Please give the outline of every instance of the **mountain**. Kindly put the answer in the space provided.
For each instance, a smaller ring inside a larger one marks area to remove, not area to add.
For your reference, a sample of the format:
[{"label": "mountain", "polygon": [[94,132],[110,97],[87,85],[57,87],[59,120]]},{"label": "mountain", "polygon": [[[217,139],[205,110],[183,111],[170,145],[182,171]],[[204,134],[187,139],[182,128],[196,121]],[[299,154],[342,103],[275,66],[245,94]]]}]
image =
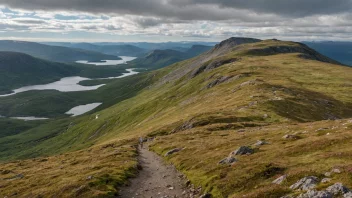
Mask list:
[{"label": "mountain", "polygon": [[44,84],[58,80],[63,77],[70,76],[74,75],[79,73],[79,69],[62,63],[57,63],[35,58],[26,54],[15,52],[0,52],[0,92],[9,92],[11,89],[21,87],[26,85],[39,84]]},{"label": "mountain", "polygon": [[[0,159],[13,161],[0,164],[0,173],[1,196],[14,195],[21,197],[38,196],[49,197],[53,196],[66,197],[116,197],[131,177],[139,177],[138,171],[143,171],[144,164],[138,164],[138,137],[147,137],[150,150],[160,155],[167,164],[173,164],[184,176],[193,190],[216,198],[231,197],[309,197],[301,186],[302,182],[311,188],[318,188],[308,192],[313,194],[334,192],[347,194],[347,188],[352,186],[351,176],[352,106],[352,68],[341,64],[300,43],[275,40],[261,40],[246,38],[230,38],[196,57],[172,64],[159,70],[144,73],[128,78],[116,80],[108,93],[117,92],[124,84],[129,96],[112,106],[101,111],[75,118],[66,118],[54,120],[14,135],[0,138]],[[160,175],[165,176],[160,171],[147,176]],[[333,189],[344,189],[342,193]],[[21,186],[19,190],[12,186]]]},{"label": "mountain", "polygon": [[51,42],[47,43],[47,44],[55,46],[61,46],[80,49],[98,52],[111,55],[120,56],[126,56],[139,57],[145,55],[149,50],[137,47],[133,45],[127,44],[118,44],[120,45],[115,44],[107,45],[103,45],[88,43],[49,43]]},{"label": "mountain", "polygon": [[165,50],[153,50],[143,57],[138,58],[130,62],[131,67],[143,68],[148,69],[158,69],[174,63],[194,57],[212,48],[212,47],[200,45],[195,45],[190,48],[186,50],[183,52],[176,50],[169,49]]},{"label": "mountain", "polygon": [[57,62],[74,62],[80,60],[94,61],[99,60],[119,60],[119,57],[113,55],[109,55],[97,52],[79,49],[75,49],[66,47],[56,46],[52,46],[31,42],[18,41],[4,40],[0,40],[0,51],[10,51],[24,53],[39,58]]},{"label": "mountain", "polygon": [[352,66],[352,42],[339,42],[328,41],[324,42],[304,42],[305,44],[321,53],[325,55],[341,62],[347,65]]}]

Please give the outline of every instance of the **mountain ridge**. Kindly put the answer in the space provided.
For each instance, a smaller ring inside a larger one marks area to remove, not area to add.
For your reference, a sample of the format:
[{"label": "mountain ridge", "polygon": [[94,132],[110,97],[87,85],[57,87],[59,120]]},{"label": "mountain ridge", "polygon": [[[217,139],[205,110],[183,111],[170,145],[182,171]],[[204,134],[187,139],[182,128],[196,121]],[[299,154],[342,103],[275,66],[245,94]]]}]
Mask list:
[{"label": "mountain ridge", "polygon": [[[31,194],[53,195],[58,191],[66,196],[118,196],[120,185],[124,185],[129,177],[137,176],[137,153],[138,137],[146,137],[150,142],[150,149],[160,155],[185,175],[194,186],[200,186],[203,193],[208,193],[215,197],[281,197],[305,193],[289,188],[293,184],[304,177],[312,175],[322,178],[324,173],[337,167],[343,174],[334,174],[333,181],[340,182],[347,186],[352,186],[350,167],[351,163],[349,154],[352,148],[347,145],[351,142],[352,112],[351,83],[352,72],[351,68],[328,61],[318,55],[301,49],[299,44],[291,42],[268,40],[237,44],[232,39],[198,56],[155,71],[143,73],[134,77],[148,80],[144,88],[132,96],[107,109],[71,120],[59,120],[54,124],[48,123],[24,133],[38,135],[29,139],[21,139],[20,135],[0,139],[0,156],[3,158],[13,151],[14,159],[47,155],[51,157],[20,161],[31,170],[10,163],[2,165],[3,169],[9,169],[24,173],[29,176],[22,179],[22,188],[18,195],[23,196]],[[38,182],[54,180],[44,185],[50,190],[46,191],[39,187],[33,191],[31,178],[37,170],[43,171]],[[231,155],[235,160],[233,164],[227,164],[225,159],[237,149],[244,146],[251,147],[253,152],[243,155]],[[271,183],[282,175],[288,176],[281,185]],[[71,187],[59,182],[68,178],[72,183]],[[33,166],[40,160],[48,169]],[[3,190],[9,195],[13,191],[6,185]],[[52,170],[62,173],[53,178]],[[301,52],[314,56],[307,59]],[[258,140],[268,143],[256,146]],[[322,189],[334,183],[321,184]],[[50,133],[38,133],[48,128]],[[177,152],[167,155],[174,148]],[[72,189],[84,189],[78,193]],[[60,170],[59,162],[65,163]],[[134,87],[133,81],[127,86]]]},{"label": "mountain ridge", "polygon": [[45,59],[56,62],[74,62],[80,60],[94,61],[95,60],[120,60],[120,58],[116,56],[103,54],[101,53],[90,51],[59,46],[51,46],[37,43],[33,42],[20,41],[6,40],[0,40],[0,51],[10,51],[23,53],[31,55],[38,58]]}]

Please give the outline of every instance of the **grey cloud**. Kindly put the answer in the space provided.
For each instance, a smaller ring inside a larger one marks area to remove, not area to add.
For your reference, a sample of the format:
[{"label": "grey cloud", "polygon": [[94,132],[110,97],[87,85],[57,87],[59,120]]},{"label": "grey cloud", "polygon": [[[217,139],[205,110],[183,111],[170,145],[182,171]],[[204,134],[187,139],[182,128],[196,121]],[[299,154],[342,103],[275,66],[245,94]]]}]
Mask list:
[{"label": "grey cloud", "polygon": [[[300,17],[318,14],[333,14],[352,11],[352,0],[220,0],[216,1],[210,0],[118,0],[120,1],[112,0],[99,1],[95,0],[0,0],[0,4],[6,5],[11,7],[32,10],[53,10],[78,11],[94,13],[127,14],[146,16],[151,16],[164,17],[185,20],[224,20],[228,19],[241,20],[250,20],[251,16],[243,16],[240,10],[253,13],[267,14],[271,14],[288,17]],[[141,25],[152,25],[156,21],[149,20],[141,21]],[[252,20],[258,20],[261,18],[257,16]]]},{"label": "grey cloud", "polygon": [[46,23],[46,22],[42,20],[30,19],[22,19],[18,18],[20,19],[14,19],[14,21],[22,24],[42,24]]}]

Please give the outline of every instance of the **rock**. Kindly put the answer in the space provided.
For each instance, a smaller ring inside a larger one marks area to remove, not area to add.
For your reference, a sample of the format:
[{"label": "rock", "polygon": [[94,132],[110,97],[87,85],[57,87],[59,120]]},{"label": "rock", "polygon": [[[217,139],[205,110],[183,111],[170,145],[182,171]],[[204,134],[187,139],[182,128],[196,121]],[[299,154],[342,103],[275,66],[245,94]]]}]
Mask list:
[{"label": "rock", "polygon": [[309,177],[305,177],[301,179],[294,184],[290,186],[291,189],[296,190],[302,190],[306,191],[307,190],[313,189],[317,186],[316,185],[319,181],[319,179],[317,177],[313,176],[307,176]]},{"label": "rock", "polygon": [[288,134],[282,137],[285,139],[298,139],[300,138],[296,135],[295,135]]},{"label": "rock", "polygon": [[327,172],[323,174],[327,177],[330,177],[331,176],[331,172]]},{"label": "rock", "polygon": [[340,195],[340,194],[342,195],[350,192],[350,190],[341,183],[336,183],[332,185],[327,188],[326,191],[327,191],[333,194],[334,195]]},{"label": "rock", "polygon": [[308,190],[307,192],[298,196],[297,198],[333,198],[333,196],[330,192],[324,191]]},{"label": "rock", "polygon": [[327,183],[331,181],[331,178],[324,178],[324,180],[323,178],[321,182],[323,183]]},{"label": "rock", "polygon": [[87,180],[92,180],[94,177],[90,175],[90,176],[87,177]]},{"label": "rock", "polygon": [[201,198],[211,198],[213,196],[211,194],[207,193],[204,194],[198,197]]},{"label": "rock", "polygon": [[338,169],[334,169],[333,168],[332,173],[336,173],[340,174],[342,172]]},{"label": "rock", "polygon": [[238,148],[238,149],[234,151],[229,155],[240,155],[253,154],[254,152],[255,151],[251,148],[246,146],[242,146]]},{"label": "rock", "polygon": [[237,161],[234,157],[230,156],[228,157],[227,157],[218,162],[218,164],[232,164],[236,162]]},{"label": "rock", "polygon": [[345,196],[342,197],[347,198],[352,198],[352,192],[349,192],[343,195]]},{"label": "rock", "polygon": [[260,146],[264,145],[269,144],[269,143],[263,140],[259,140],[253,145],[256,146]]},{"label": "rock", "polygon": [[165,154],[165,156],[169,156],[169,155],[173,154],[182,150],[182,148],[177,148],[173,149],[169,151]]},{"label": "rock", "polygon": [[284,181],[286,180],[287,176],[288,175],[283,175],[273,181],[272,183],[275,184],[280,184]]}]

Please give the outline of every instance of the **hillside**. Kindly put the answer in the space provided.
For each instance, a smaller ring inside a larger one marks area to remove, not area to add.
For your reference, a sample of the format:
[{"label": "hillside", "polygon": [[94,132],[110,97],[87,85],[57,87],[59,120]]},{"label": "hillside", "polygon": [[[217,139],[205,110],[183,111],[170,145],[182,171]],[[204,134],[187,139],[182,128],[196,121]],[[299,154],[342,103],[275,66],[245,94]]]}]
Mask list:
[{"label": "hillside", "polygon": [[132,68],[133,67],[144,68],[149,70],[158,69],[162,68],[168,65],[188,59],[196,56],[211,49],[212,47],[200,45],[195,45],[183,52],[176,50],[169,49],[163,50],[153,50],[143,57],[138,58],[130,62]]},{"label": "hillside", "polygon": [[113,55],[109,55],[97,52],[79,49],[75,49],[66,47],[56,46],[51,46],[32,42],[18,41],[4,40],[0,40],[0,51],[10,51],[24,53],[39,58],[57,62],[74,62],[80,60],[94,61],[99,60],[119,60],[119,57]]},{"label": "hillside", "polygon": [[[150,143],[150,148],[182,172],[196,188],[215,197],[278,197],[289,195],[295,197],[306,192],[289,187],[304,177],[311,176],[319,180],[328,178],[325,183],[319,182],[313,184],[319,192],[340,181],[346,187],[352,187],[352,166],[350,141],[352,141],[352,70],[300,43],[242,38],[231,38],[220,43],[210,50],[196,57],[176,63],[162,69],[141,74],[125,80],[133,93],[113,106],[104,110],[72,119],[61,119],[46,123],[15,135],[0,138],[0,158],[4,160],[18,160],[0,165],[2,172],[0,176],[1,196],[15,195],[24,197],[28,196],[95,197],[115,197],[129,177],[137,176],[138,166],[136,145],[140,136],[154,138]],[[235,150],[243,146],[248,146],[242,154],[235,155]],[[271,182],[284,175],[282,184],[275,184]],[[169,150],[179,148],[174,154],[165,155]]]},{"label": "hillside", "polygon": [[12,52],[0,52],[0,93],[8,92],[12,89],[27,85],[38,84],[44,84],[58,80],[63,77],[75,75],[79,73],[79,69],[66,64],[51,62],[35,58],[31,56],[22,53]]}]

